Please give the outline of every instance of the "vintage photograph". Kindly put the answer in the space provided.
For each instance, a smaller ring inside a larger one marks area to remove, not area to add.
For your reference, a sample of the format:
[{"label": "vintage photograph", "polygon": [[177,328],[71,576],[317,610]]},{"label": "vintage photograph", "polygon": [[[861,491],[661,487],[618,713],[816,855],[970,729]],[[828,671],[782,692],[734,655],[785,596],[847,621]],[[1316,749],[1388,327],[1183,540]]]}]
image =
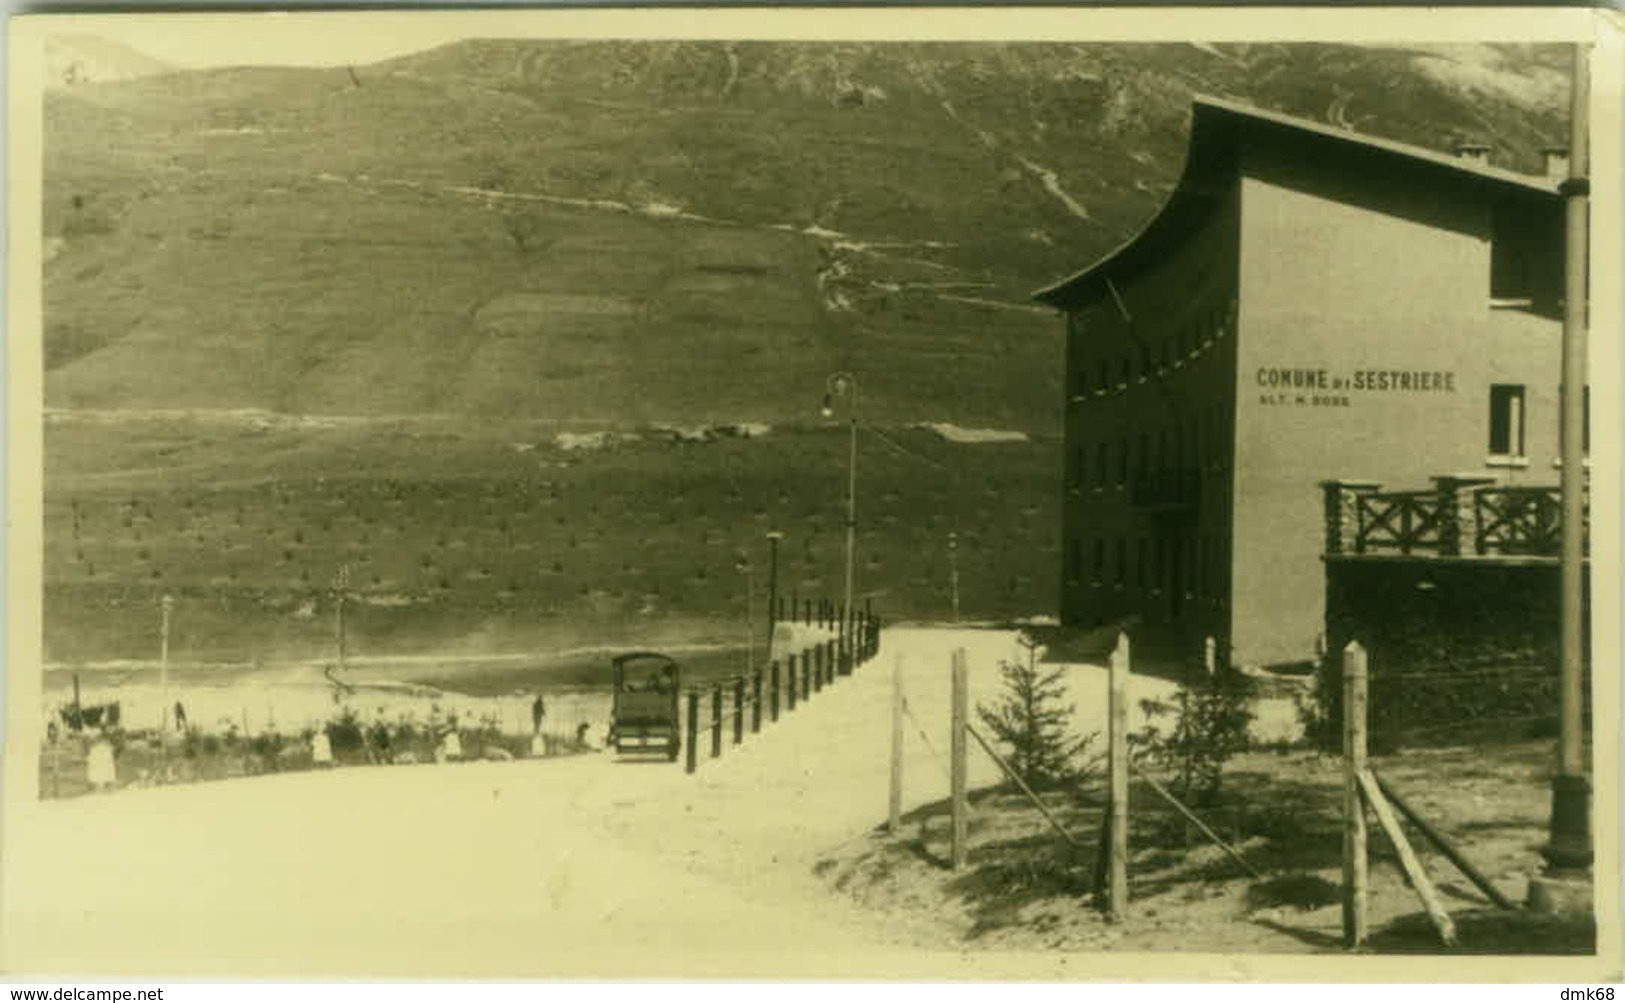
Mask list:
[{"label": "vintage photograph", "polygon": [[620,10],[589,31],[564,15],[35,16],[13,20],[13,244],[11,498],[3,965],[9,971],[245,978],[1154,978],[1285,971],[1364,982],[1404,958],[1449,981],[1618,971],[1617,618],[1592,623],[1592,592],[1618,606],[1618,428],[1619,373],[1616,289],[1598,287],[1592,204],[1617,207],[1618,44],[1604,16],[1581,14],[1551,36],[1245,39],[1167,21],[1144,39],[1050,20],[1029,35],[947,33],[944,11],[831,14],[795,35],[696,11],[681,23]]}]

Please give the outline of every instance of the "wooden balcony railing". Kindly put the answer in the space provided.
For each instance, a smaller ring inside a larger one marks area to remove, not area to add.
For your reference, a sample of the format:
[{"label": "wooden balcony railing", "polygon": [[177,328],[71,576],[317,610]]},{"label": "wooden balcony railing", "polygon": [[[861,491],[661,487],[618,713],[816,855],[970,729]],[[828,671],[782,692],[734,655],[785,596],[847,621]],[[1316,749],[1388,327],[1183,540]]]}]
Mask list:
[{"label": "wooden balcony railing", "polygon": [[[1497,486],[1487,477],[1435,476],[1433,489],[1384,492],[1376,482],[1330,481],[1322,483],[1325,501],[1325,547],[1327,555],[1397,553],[1403,555],[1557,557],[1561,549],[1562,515],[1560,491],[1555,487]],[[1589,537],[1589,507],[1583,532]]]}]

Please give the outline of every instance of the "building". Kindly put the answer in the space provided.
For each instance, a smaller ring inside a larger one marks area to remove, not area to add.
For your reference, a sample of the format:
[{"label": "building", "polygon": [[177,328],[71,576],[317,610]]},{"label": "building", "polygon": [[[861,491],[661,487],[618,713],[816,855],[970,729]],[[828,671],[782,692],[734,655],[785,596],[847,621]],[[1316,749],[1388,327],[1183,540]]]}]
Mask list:
[{"label": "building", "polygon": [[1034,295],[1065,314],[1068,369],[1061,609],[1063,623],[1087,627],[1135,618],[1149,635],[1189,640],[1208,633],[1228,643],[1238,664],[1267,665],[1309,658],[1324,624],[1322,480],[1354,478],[1425,489],[1435,474],[1488,475],[1502,483],[1556,484],[1563,241],[1559,178],[1522,175],[1489,165],[1483,147],[1448,155],[1215,99],[1195,101],[1186,166],[1164,207],[1138,235],[1096,264]]}]

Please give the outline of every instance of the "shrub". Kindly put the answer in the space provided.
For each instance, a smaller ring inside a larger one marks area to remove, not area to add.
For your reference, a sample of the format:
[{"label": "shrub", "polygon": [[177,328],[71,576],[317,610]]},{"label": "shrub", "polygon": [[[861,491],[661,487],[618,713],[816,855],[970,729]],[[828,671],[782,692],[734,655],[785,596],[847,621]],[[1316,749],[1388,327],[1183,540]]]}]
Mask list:
[{"label": "shrub", "polygon": [[1096,765],[1087,753],[1099,732],[1077,738],[1069,732],[1074,706],[1061,704],[1064,697],[1063,669],[1041,670],[1037,663],[1037,644],[1022,639],[1027,652],[1026,662],[999,662],[1005,693],[993,706],[977,705],[977,715],[998,741],[1008,748],[1007,762],[1019,778],[1031,788],[1054,787],[1080,779]]},{"label": "shrub", "polygon": [[1250,689],[1245,678],[1227,667],[1195,684],[1182,685],[1170,701],[1145,700],[1140,703],[1149,723],[1129,741],[1154,763],[1175,773],[1173,787],[1179,796],[1200,806],[1212,805],[1219,799],[1224,765],[1249,746],[1249,728],[1253,718]]},{"label": "shrub", "polygon": [[365,742],[363,725],[353,709],[345,706],[337,718],[327,723],[325,730],[328,737],[331,749],[335,754],[359,751],[364,748]]}]

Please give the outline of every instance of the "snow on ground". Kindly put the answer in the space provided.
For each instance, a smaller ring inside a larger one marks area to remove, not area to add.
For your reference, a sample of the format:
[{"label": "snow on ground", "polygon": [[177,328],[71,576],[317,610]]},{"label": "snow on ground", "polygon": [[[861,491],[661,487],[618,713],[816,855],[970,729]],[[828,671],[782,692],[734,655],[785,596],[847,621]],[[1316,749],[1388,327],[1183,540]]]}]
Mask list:
[{"label": "snow on ground", "polygon": [[[554,760],[368,768],[281,775],[8,806],[0,963],[8,970],[206,975],[505,976],[771,975],[809,977],[920,972],[952,977],[928,931],[879,919],[829,895],[811,869],[821,854],[872,829],[885,817],[892,668],[900,657],[910,713],[905,744],[905,803],[910,807],[945,797],[950,658],[954,647],[967,649],[972,704],[997,696],[999,660],[1025,657],[1012,632],[903,628],[885,632],[878,657],[734,748],[727,732],[721,759],[703,758],[696,776],[661,761],[619,761],[611,754]],[[1067,670],[1081,729],[1104,727],[1105,670],[1080,664]],[[973,748],[970,770],[973,785],[996,781],[996,767]],[[1131,701],[1167,693],[1171,683],[1134,678]]]}]

